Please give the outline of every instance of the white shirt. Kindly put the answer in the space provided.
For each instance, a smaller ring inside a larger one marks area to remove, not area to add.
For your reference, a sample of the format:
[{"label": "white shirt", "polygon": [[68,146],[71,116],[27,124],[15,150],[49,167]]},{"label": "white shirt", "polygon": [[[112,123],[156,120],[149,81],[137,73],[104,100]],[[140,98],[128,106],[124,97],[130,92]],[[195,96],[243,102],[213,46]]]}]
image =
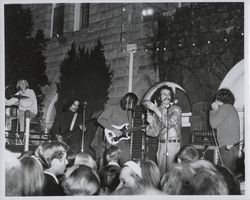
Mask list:
[{"label": "white shirt", "polygon": [[19,106],[19,110],[24,111],[29,110],[35,115],[36,115],[38,111],[37,108],[37,100],[34,91],[31,89],[27,89],[23,91],[19,91],[14,95],[20,95],[28,97],[28,98],[19,99],[21,100],[19,102],[18,99],[14,97],[10,99],[5,101],[6,106],[14,105],[18,105]]}]

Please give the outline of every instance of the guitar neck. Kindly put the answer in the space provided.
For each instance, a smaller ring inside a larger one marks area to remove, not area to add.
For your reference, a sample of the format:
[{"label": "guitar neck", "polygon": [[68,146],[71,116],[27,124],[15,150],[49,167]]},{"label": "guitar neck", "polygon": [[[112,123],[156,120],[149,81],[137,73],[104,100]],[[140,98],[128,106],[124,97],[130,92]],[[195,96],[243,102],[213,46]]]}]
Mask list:
[{"label": "guitar neck", "polygon": [[145,127],[146,129],[146,125],[142,125],[138,127],[134,127],[127,129],[127,132],[131,132],[144,129]]}]

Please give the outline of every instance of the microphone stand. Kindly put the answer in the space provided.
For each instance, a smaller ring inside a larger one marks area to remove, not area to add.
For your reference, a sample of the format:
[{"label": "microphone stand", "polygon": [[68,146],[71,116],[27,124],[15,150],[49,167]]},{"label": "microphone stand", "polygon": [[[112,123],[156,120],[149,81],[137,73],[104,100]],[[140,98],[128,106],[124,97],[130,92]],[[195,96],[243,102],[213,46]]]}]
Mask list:
[{"label": "microphone stand", "polygon": [[82,135],[81,148],[81,152],[85,151],[84,150],[84,137],[85,133],[84,135],[86,129],[85,118],[85,113],[87,104],[85,103],[84,102],[83,109],[83,120]]},{"label": "microphone stand", "polygon": [[166,130],[167,128],[166,139],[166,168],[167,172],[169,168],[169,155],[168,148],[169,142],[168,144],[169,136],[169,107],[167,107],[167,123]]}]

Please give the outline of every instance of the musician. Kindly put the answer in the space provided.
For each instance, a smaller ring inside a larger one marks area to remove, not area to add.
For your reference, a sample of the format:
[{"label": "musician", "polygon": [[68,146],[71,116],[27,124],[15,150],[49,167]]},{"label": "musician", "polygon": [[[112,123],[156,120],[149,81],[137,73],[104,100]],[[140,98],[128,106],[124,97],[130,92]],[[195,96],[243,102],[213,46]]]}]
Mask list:
[{"label": "musician", "polygon": [[147,120],[149,124],[146,128],[146,134],[154,137],[158,137],[158,140],[157,161],[160,171],[163,174],[168,170],[169,166],[173,163],[176,156],[180,148],[181,126],[181,108],[178,106],[173,104],[174,100],[174,94],[171,87],[164,85],[156,90],[156,94],[160,93],[160,102],[161,102],[159,106],[157,106],[157,102],[153,103],[149,101],[144,102],[144,106],[146,106],[150,111],[147,112]]},{"label": "musician", "polygon": [[[232,92],[229,89],[223,88],[218,90],[215,96],[214,101],[211,105],[212,109],[209,114],[210,124],[212,128],[217,130],[217,138],[219,149],[222,159],[224,165],[229,168],[232,172],[236,172],[236,161],[238,156],[239,150],[239,145],[233,146],[233,144],[239,142],[240,138],[240,125],[238,113],[234,106],[235,98]],[[232,145],[231,149],[226,149],[227,145]]]},{"label": "musician", "polygon": [[52,131],[52,135],[59,141],[63,141],[67,143],[71,149],[77,153],[80,152],[81,148],[83,121],[82,115],[79,111],[79,108],[80,102],[77,98],[72,100],[68,100],[66,104],[62,110],[62,112],[57,114],[56,118],[51,131]]},{"label": "musician", "polygon": [[24,113],[25,115],[25,111],[29,110],[30,112],[30,119],[34,118],[36,115],[38,111],[37,106],[37,101],[36,96],[33,90],[31,89],[29,89],[29,85],[27,80],[21,79],[17,82],[16,88],[18,91],[11,99],[7,100],[6,98],[5,103],[6,106],[17,105],[19,110],[19,114],[18,119],[19,119],[20,131],[24,131],[25,118]]},{"label": "musician", "polygon": [[[131,126],[133,122],[133,116],[134,112],[138,99],[138,98],[135,94],[130,92],[123,96],[120,101],[120,105],[112,105],[105,109],[103,113],[98,117],[97,122],[103,127],[112,131],[118,136],[122,134],[119,130],[114,128],[112,125],[120,126],[128,122]],[[121,150],[121,154],[120,161],[123,165],[126,161],[130,160],[130,140],[122,140],[117,144],[116,144]]]}]

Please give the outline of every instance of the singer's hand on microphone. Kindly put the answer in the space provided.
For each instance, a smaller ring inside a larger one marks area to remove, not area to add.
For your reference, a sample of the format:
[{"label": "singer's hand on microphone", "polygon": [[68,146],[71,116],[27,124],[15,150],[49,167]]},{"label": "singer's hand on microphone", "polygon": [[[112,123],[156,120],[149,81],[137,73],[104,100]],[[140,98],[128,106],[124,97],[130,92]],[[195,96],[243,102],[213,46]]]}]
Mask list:
[{"label": "singer's hand on microphone", "polygon": [[225,149],[226,147],[226,150],[230,151],[228,150],[232,150],[230,149],[235,145],[226,145]]},{"label": "singer's hand on microphone", "polygon": [[153,121],[153,117],[151,113],[149,112],[147,112],[147,121],[150,125]]}]

